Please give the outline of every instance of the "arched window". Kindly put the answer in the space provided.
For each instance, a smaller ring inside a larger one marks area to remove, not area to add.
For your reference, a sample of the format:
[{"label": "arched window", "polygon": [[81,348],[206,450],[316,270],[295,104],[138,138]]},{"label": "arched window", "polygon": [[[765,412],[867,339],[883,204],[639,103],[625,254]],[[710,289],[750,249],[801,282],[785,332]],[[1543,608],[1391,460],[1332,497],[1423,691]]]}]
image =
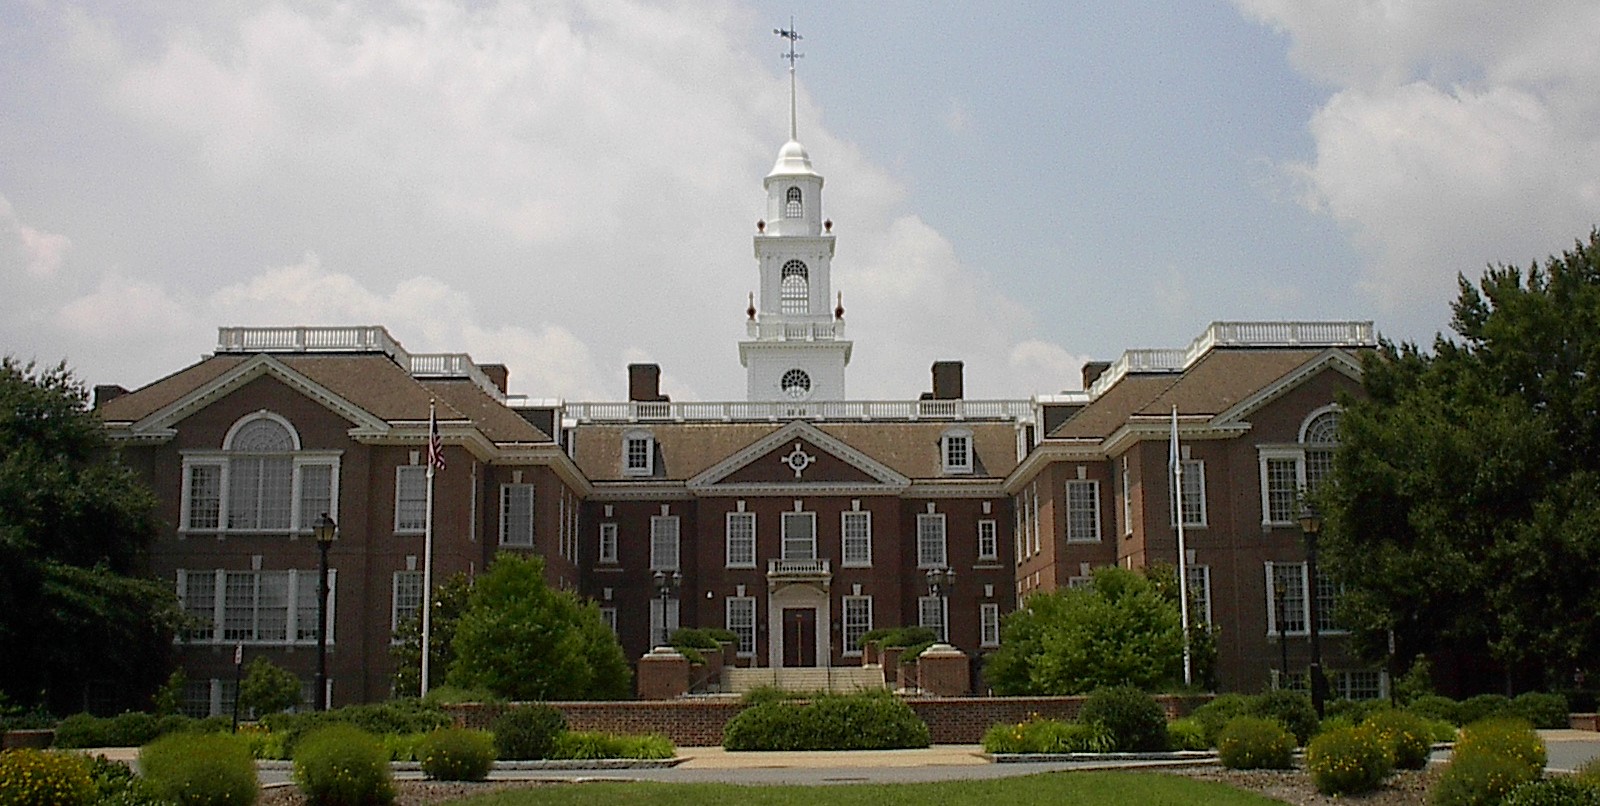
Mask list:
[{"label": "arched window", "polygon": [[1313,491],[1332,472],[1334,452],[1337,446],[1340,414],[1339,409],[1328,409],[1317,413],[1308,419],[1302,429],[1301,441],[1304,445],[1306,488]]},{"label": "arched window", "polygon": [[307,451],[302,448],[298,433],[285,418],[263,410],[240,419],[226,433],[220,451],[192,451],[185,457],[182,522],[184,531],[222,532],[233,531],[291,533],[308,533],[322,513],[336,515],[338,451]]},{"label": "arched window", "polygon": [[797,187],[789,187],[786,192],[786,203],[784,215],[785,218],[799,218],[803,215],[802,193],[801,189]]},{"label": "arched window", "polygon": [[781,272],[781,313],[803,315],[809,313],[809,286],[808,269],[801,260],[789,260],[784,265]]},{"label": "arched window", "polygon": [[811,380],[805,371],[798,369],[790,369],[783,374],[780,383],[780,387],[784,394],[793,399],[802,399],[811,393]]}]

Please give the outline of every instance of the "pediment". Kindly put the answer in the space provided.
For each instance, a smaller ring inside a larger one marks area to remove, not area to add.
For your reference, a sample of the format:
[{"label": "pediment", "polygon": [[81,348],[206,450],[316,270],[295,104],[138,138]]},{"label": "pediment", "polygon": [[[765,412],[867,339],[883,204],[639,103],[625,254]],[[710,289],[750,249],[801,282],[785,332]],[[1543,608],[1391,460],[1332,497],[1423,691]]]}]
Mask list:
[{"label": "pediment", "polygon": [[316,401],[353,424],[352,435],[380,435],[388,432],[390,426],[387,422],[309,378],[268,354],[259,354],[190,391],[176,400],[135,423],[129,429],[130,436],[139,437],[170,437],[181,421],[258,378],[270,377]]},{"label": "pediment", "polygon": [[1241,424],[1247,417],[1313,379],[1324,371],[1333,371],[1359,382],[1362,374],[1360,359],[1343,349],[1330,348],[1216,416],[1210,426],[1218,428]]},{"label": "pediment", "polygon": [[732,494],[745,495],[833,492],[871,492],[879,494],[897,494],[910,485],[910,479],[836,438],[803,421],[795,421],[752,443],[688,481],[687,488],[700,495]]}]

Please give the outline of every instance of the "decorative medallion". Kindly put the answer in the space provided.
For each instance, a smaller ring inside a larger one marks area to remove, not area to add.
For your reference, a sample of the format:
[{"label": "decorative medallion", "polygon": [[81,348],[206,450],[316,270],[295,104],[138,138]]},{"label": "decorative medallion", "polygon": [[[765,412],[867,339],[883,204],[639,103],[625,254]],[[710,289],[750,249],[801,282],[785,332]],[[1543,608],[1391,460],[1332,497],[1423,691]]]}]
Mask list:
[{"label": "decorative medallion", "polygon": [[815,461],[815,457],[805,452],[800,443],[796,442],[791,452],[779,460],[793,471],[796,479],[800,479],[804,471]]}]

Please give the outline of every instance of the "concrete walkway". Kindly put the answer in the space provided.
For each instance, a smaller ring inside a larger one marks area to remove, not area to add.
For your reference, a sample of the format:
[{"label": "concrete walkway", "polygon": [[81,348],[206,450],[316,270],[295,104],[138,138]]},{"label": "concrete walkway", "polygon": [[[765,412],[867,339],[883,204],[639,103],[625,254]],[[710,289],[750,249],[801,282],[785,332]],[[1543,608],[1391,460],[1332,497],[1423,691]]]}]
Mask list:
[{"label": "concrete walkway", "polygon": [[975,766],[989,764],[979,745],[937,745],[924,749],[861,751],[820,751],[786,752],[748,751],[730,752],[719,746],[707,747],[683,747],[678,749],[678,755],[686,760],[677,768],[689,770],[709,770],[815,768],[881,768]]}]

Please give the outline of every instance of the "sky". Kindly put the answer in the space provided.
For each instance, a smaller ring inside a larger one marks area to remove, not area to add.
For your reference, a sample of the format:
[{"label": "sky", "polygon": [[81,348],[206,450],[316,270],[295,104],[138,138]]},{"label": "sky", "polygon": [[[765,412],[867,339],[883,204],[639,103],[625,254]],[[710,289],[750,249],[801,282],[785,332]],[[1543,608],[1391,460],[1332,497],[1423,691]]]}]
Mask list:
[{"label": "sky", "polygon": [[0,353],[50,364],[64,359],[85,382],[144,386],[213,350],[218,326],[382,324],[411,352],[458,352],[509,365],[512,393],[576,401],[622,399],[628,362],[660,363],[663,391],[677,400],[742,400],[746,381],[736,351],[756,273],[751,239],[766,202],[761,182],[788,135],[789,83],[778,26],[800,30],[798,136],[826,181],[823,203],[838,240],[832,271],[855,350],[846,381],[851,399],[908,399],[929,388],[932,361],[964,360],[967,398],[1019,398],[1080,388],[1080,365],[1134,348],[1183,346],[1217,320],[1372,320],[1387,338],[1426,343],[1447,326],[1458,274],[1477,279],[1487,265],[1529,265],[1569,248],[1600,221],[1600,8],[1593,0],[1244,0],[1051,2],[487,0],[209,2],[0,0]]}]

